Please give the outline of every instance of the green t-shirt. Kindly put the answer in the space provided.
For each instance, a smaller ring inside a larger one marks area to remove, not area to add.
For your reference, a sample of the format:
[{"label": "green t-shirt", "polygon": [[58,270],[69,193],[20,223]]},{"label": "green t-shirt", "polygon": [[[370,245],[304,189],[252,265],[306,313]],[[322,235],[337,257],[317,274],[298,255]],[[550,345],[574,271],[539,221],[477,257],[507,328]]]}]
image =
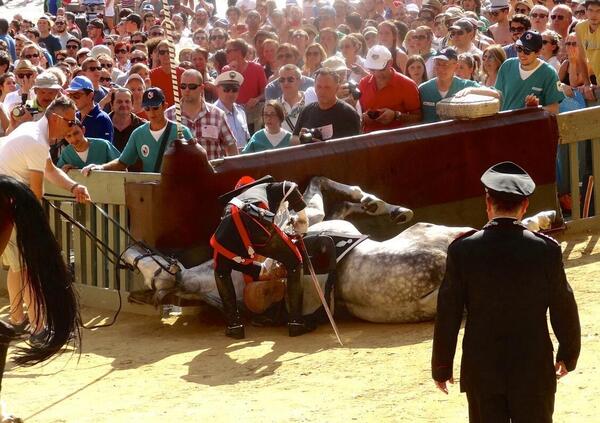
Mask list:
[{"label": "green t-shirt", "polygon": [[423,123],[428,123],[440,121],[440,119],[436,112],[436,106],[438,102],[445,98],[453,97],[458,92],[467,87],[479,87],[480,85],[475,81],[462,79],[455,76],[448,91],[444,97],[441,96],[437,86],[437,78],[432,79],[423,83],[419,87],[419,91],[421,99],[421,105],[423,117]]},{"label": "green t-shirt", "polygon": [[525,108],[525,99],[530,93],[539,98],[540,105],[545,106],[555,103],[561,102],[564,98],[564,94],[558,90],[558,75],[554,68],[550,65],[542,61],[536,70],[527,78],[523,80],[519,72],[520,63],[518,58],[509,58],[501,66],[498,72],[495,88],[502,93],[502,100],[501,111]]},{"label": "green t-shirt", "polygon": [[281,130],[286,132],[281,141],[275,146],[270,142],[265,133],[265,129],[261,129],[254,134],[242,151],[243,154],[247,153],[251,153],[264,151],[276,148],[281,148],[290,146],[291,135],[293,135],[287,131]]},{"label": "green t-shirt", "polygon": [[[139,158],[142,162],[143,166],[143,172],[154,172],[160,147],[159,141],[162,141],[162,133],[157,141],[150,131],[150,123],[148,122],[136,128],[131,134],[130,137],[119,158],[120,162],[128,166],[133,165]],[[164,149],[168,148],[172,141],[177,139],[177,126],[174,121],[167,138],[168,145]],[[192,136],[188,128],[182,125],[183,135],[186,140],[190,140]]]},{"label": "green t-shirt", "polygon": [[114,146],[104,139],[94,138],[87,138],[89,145],[87,158],[84,162],[74,149],[72,145],[68,145],[61,154],[57,163],[57,167],[61,167],[68,164],[80,169],[90,164],[105,164],[119,157],[120,153]]}]

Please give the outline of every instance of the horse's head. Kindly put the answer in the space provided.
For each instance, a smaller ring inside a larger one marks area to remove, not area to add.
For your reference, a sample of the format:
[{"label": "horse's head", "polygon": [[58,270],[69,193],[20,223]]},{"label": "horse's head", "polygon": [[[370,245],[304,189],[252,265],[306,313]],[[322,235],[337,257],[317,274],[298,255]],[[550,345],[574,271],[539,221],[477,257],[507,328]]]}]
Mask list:
[{"label": "horse's head", "polygon": [[124,252],[122,257],[132,268],[140,271],[144,278],[144,285],[155,292],[154,297],[155,304],[160,304],[166,295],[175,292],[178,288],[177,274],[181,269],[181,265],[175,259],[167,259],[160,255],[151,252],[137,245],[133,245]]}]

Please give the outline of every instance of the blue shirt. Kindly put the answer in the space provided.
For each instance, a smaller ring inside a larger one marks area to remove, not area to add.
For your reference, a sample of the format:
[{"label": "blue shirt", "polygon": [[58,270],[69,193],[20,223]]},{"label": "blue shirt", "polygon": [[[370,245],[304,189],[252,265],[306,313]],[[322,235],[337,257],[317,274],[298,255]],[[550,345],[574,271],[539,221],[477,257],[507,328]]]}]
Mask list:
[{"label": "blue shirt", "polygon": [[436,111],[436,106],[438,102],[445,98],[453,97],[458,92],[467,87],[477,87],[481,86],[476,81],[466,80],[454,76],[450,87],[444,98],[441,95],[437,86],[437,78],[432,79],[423,83],[419,87],[419,91],[421,99],[423,118],[423,123],[428,123],[440,121]]},{"label": "blue shirt", "polygon": [[505,53],[507,58],[513,58],[517,57],[517,53],[515,44],[514,43],[503,47],[503,49]]},{"label": "blue shirt", "polygon": [[220,100],[217,100],[214,105],[225,112],[226,121],[236,141],[236,143],[239,148],[243,148],[247,143],[250,136],[247,124],[247,121],[244,109],[237,104],[233,103],[233,111],[230,112]]},{"label": "blue shirt", "polygon": [[[112,143],[113,141],[114,128],[111,120],[107,113],[101,110],[98,104],[95,104],[94,107],[82,121],[83,125],[85,128],[85,136],[89,138],[99,138],[104,139]],[[77,118],[82,119],[80,111],[76,113]]]}]

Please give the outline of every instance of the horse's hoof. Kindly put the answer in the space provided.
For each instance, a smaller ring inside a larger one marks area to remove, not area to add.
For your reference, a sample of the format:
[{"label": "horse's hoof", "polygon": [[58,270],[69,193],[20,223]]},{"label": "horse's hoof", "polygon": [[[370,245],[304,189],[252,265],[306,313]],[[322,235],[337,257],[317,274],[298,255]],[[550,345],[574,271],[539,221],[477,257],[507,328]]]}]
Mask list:
[{"label": "horse's hoof", "polygon": [[314,331],[316,329],[316,325],[311,322],[303,321],[290,321],[288,324],[289,337],[294,337],[302,335],[306,333]]},{"label": "horse's hoof", "polygon": [[237,324],[233,325],[228,325],[224,334],[228,337],[235,339],[244,339],[245,337],[245,330],[243,325],[241,324]]},{"label": "horse's hoof", "polygon": [[21,418],[13,416],[14,415],[4,415],[6,416],[2,416],[2,421],[1,419],[0,423],[23,423],[23,421]]}]

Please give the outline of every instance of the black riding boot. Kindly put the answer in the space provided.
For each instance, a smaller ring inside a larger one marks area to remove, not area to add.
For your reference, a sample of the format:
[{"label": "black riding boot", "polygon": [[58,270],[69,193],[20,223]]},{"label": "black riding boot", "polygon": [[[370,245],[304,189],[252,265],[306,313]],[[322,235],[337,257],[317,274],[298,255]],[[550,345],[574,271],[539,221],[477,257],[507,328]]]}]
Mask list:
[{"label": "black riding boot", "polygon": [[288,323],[289,336],[292,337],[299,336],[305,333],[310,332],[316,329],[315,325],[307,321],[302,317],[303,295],[303,288],[301,283],[302,275],[302,263],[292,270],[293,271],[288,270],[287,283],[287,288],[290,316]]},{"label": "black riding boot", "polygon": [[225,274],[218,272],[214,273],[218,291],[223,303],[224,312],[227,323],[226,332],[225,331],[226,336],[236,339],[243,339],[245,336],[245,330],[237,306],[236,294],[231,277],[231,274]]}]

